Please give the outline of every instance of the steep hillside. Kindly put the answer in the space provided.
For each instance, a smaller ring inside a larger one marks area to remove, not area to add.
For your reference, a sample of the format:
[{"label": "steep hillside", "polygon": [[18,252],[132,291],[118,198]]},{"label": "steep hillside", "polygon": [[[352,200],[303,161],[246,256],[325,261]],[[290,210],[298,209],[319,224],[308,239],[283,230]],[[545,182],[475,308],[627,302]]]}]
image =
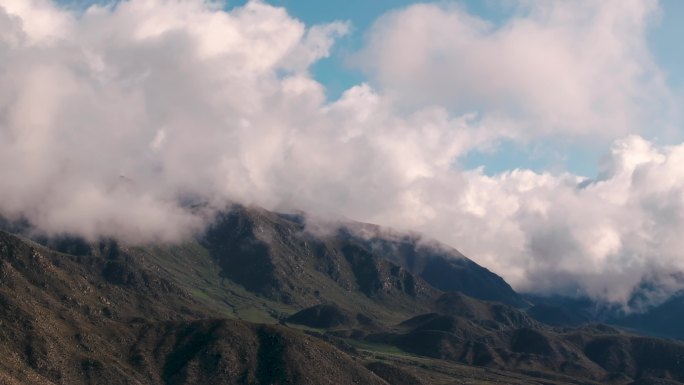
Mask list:
[{"label": "steep hillside", "polygon": [[220,268],[221,277],[238,284],[248,291],[266,299],[297,308],[301,308],[321,303],[335,303],[348,308],[355,308],[381,318],[398,319],[404,315],[419,312],[426,309],[424,304],[438,295],[438,291],[405,269],[390,262],[357,245],[341,242],[335,237],[316,236],[306,231],[302,223],[262,209],[236,206],[232,211],[220,215],[199,242]]},{"label": "steep hillside", "polygon": [[[50,251],[38,245],[0,231],[0,336],[2,355],[5,359],[0,362],[0,371],[8,378],[24,383],[126,383],[138,376],[126,365],[125,356],[128,342],[135,339],[137,325],[148,320],[180,320],[201,317],[207,314],[192,298],[172,283],[147,271],[130,259],[108,259],[91,256],[71,256]],[[107,382],[106,378],[123,380]]]},{"label": "steep hillside", "polygon": [[216,313],[177,286],[142,266],[122,248],[114,259],[97,256],[72,256],[54,252],[10,234],[0,232],[0,355],[0,384],[182,384],[201,383],[224,384],[273,384],[286,383],[315,384],[387,384],[370,371],[330,345],[286,328],[274,326],[259,326],[238,321],[220,320],[195,321]]},{"label": "steep hillside", "polygon": [[530,304],[519,295],[500,277],[469,259],[455,249],[436,242],[423,239],[420,235],[399,233],[382,229],[378,226],[354,223],[346,223],[338,233],[337,237],[345,242],[360,245],[373,253],[406,269],[441,291],[454,291],[461,292],[471,297],[491,301],[496,301],[516,307],[525,307]]},{"label": "steep hillside", "polygon": [[331,346],[313,338],[283,327],[249,324],[244,322],[223,320],[205,320],[188,323],[171,322],[145,325],[141,330],[138,339],[132,346],[130,361],[135,369],[144,374],[146,383],[159,384],[208,384],[225,385],[290,383],[306,385],[331,384],[359,384],[382,385],[387,383],[350,357]]},{"label": "steep hillside", "polygon": [[[322,296],[333,294],[328,289],[331,281],[346,292],[360,292],[384,306],[402,306],[407,300],[420,302],[432,298],[440,291],[459,291],[475,298],[499,301],[514,306],[523,306],[527,304],[502,278],[466,258],[455,250],[433,242],[423,242],[409,235],[383,237],[379,227],[349,222],[341,224],[339,230],[317,235],[308,231],[303,217],[295,215],[282,215],[251,207],[235,206],[232,211],[221,215],[207,233],[202,242],[221,266],[226,277],[245,286],[249,290],[287,303],[308,304],[319,302]],[[340,298],[324,298],[338,303]]]}]

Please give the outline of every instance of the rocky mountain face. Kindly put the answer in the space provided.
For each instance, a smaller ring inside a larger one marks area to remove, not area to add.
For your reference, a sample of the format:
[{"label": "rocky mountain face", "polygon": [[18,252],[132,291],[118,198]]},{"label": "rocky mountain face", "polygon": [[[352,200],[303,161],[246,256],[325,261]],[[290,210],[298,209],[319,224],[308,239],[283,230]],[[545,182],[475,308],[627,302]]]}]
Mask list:
[{"label": "rocky mountain face", "polygon": [[[612,327],[572,320],[578,327],[552,326],[542,323],[565,319],[556,310],[568,308],[517,295],[501,278],[451,249],[413,235],[397,234],[369,225],[347,223],[329,232],[310,232],[301,216],[279,214],[256,208],[237,207],[219,216],[204,234],[182,244],[131,246],[108,239],[93,243],[75,238],[31,239],[0,231],[0,355],[0,384],[450,384],[473,383],[548,384],[675,384],[684,381],[684,343],[639,336]],[[25,226],[11,228],[20,234]]]},{"label": "rocky mountain face", "polygon": [[315,235],[307,230],[302,217],[282,215],[255,208],[236,207],[233,211],[219,216],[216,222],[207,232],[201,242],[221,268],[222,276],[241,285],[250,291],[280,302],[300,307],[328,301],[349,307],[365,305],[375,308],[379,307],[402,314],[427,310],[424,304],[444,291],[457,290],[477,298],[497,300],[513,305],[525,304],[524,300],[516,293],[500,277],[476,264],[456,251],[437,244],[421,244],[418,239],[409,237],[383,239],[377,234],[370,236],[355,231],[352,224],[344,224],[337,230]]},{"label": "rocky mountain face", "polygon": [[472,261],[456,250],[431,240],[424,240],[420,235],[389,233],[377,226],[366,225],[361,231],[355,230],[353,226],[348,225],[338,232],[338,237],[348,242],[354,242],[362,245],[373,253],[406,269],[442,292],[457,291],[475,298],[491,301],[496,301],[516,307],[525,307],[530,304],[517,293],[499,276]]}]

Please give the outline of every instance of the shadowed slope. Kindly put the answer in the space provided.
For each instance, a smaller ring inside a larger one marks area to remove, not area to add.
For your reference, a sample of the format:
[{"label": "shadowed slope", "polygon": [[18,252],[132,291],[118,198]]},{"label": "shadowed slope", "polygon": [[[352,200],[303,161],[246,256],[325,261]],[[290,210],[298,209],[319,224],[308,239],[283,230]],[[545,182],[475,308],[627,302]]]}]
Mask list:
[{"label": "shadowed slope", "polygon": [[331,384],[358,384],[381,385],[387,383],[330,345],[283,327],[250,324],[238,321],[218,320],[207,320],[188,323],[169,323],[148,325],[142,329],[139,339],[132,348],[132,361],[136,369],[146,374],[150,383],[238,385],[245,384],[300,384],[304,385]]}]

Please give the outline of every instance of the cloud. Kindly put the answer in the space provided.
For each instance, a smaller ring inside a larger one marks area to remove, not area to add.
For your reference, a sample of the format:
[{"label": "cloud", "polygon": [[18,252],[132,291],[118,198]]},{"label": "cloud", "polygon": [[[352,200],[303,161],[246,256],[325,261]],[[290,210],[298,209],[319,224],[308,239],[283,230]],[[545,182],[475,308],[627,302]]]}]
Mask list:
[{"label": "cloud", "polygon": [[[227,12],[221,2],[197,0],[136,0],[92,6],[80,13],[61,8],[48,1],[23,2],[4,0],[0,4],[3,64],[0,70],[0,160],[5,166],[0,171],[0,213],[12,217],[24,216],[46,233],[77,233],[91,238],[113,235],[133,242],[176,239],[201,227],[207,213],[188,209],[195,203],[203,203],[208,211],[223,207],[232,200],[272,207],[296,207],[333,212],[344,206],[353,217],[369,210],[391,210],[395,200],[386,198],[418,179],[430,176],[436,168],[448,168],[455,158],[474,143],[486,140],[489,131],[471,128],[466,117],[451,117],[436,107],[400,115],[372,89],[363,84],[348,90],[340,100],[328,104],[323,87],[309,75],[309,66],[328,55],[335,38],[347,32],[348,23],[338,22],[307,27],[283,10],[256,0]],[[358,199],[365,188],[376,192]]]},{"label": "cloud", "polygon": [[570,174],[556,176],[517,170],[494,176],[487,176],[476,170],[465,173],[465,187],[452,192],[459,205],[452,206],[451,211],[441,211],[440,216],[413,225],[444,240],[459,239],[461,250],[500,272],[520,290],[548,293],[572,293],[626,303],[632,295],[635,288],[651,280],[655,282],[665,279],[672,281],[662,289],[668,294],[683,287],[682,280],[673,280],[670,275],[684,270],[681,254],[684,243],[679,235],[684,228],[684,180],[680,166],[684,152],[684,145],[659,147],[638,136],[629,136],[614,143],[606,160],[602,176],[595,180],[585,180]]},{"label": "cloud", "polygon": [[323,90],[306,72],[309,65],[327,55],[335,37],[346,32],[347,24],[339,22],[307,28],[284,10],[256,1],[226,13],[222,3],[204,1],[138,0],[91,7],[80,14],[63,9],[48,1],[0,1],[0,58],[0,145],[2,213],[9,216],[24,215],[43,231],[76,233],[92,237],[107,235],[137,240],[174,239],[201,226],[202,219],[178,202],[197,200],[219,205],[229,199],[245,197],[260,173],[255,168],[268,167],[268,156],[287,135],[286,115],[297,116],[300,109],[314,114],[323,101]]},{"label": "cloud", "polygon": [[[642,281],[684,269],[677,257],[684,223],[681,165],[684,145],[662,146],[630,133],[642,113],[638,102],[659,99],[665,91],[644,45],[645,24],[656,7],[650,2],[553,3],[525,6],[520,16],[501,27],[494,27],[453,5],[418,5],[387,15],[377,23],[364,58],[374,58],[380,87],[362,84],[349,88],[338,100],[326,101],[324,86],[311,76],[311,65],[330,55],[335,39],[349,31],[348,22],[306,26],[282,9],[256,0],[226,12],[223,2],[200,0],[131,0],[70,11],[46,0],[0,0],[0,173],[0,215],[16,218],[22,215],[47,234],[71,233],[94,239],[101,236],[122,238],[129,242],[176,241],[200,229],[212,213],[235,201],[275,209],[299,209],[325,216],[341,216],[407,230],[417,230],[452,245],[503,276],[521,290],[586,294],[613,301],[624,301]],[[458,161],[464,154],[506,138],[546,136],[551,134],[592,136],[599,129],[615,139],[599,178],[515,170],[488,177],[481,169],[463,170]],[[681,285],[672,277],[662,290],[670,293]],[[446,86],[433,93],[434,83],[441,79]],[[404,56],[399,56],[400,39],[405,36]],[[410,35],[393,30],[403,25]],[[462,101],[468,108],[453,107]]]},{"label": "cloud", "polygon": [[368,44],[357,58],[358,64],[367,71],[384,92],[409,106],[438,104],[457,112],[475,111],[491,119],[513,122],[519,137],[535,138],[539,135],[591,136],[606,139],[644,130],[671,107],[671,98],[664,82],[664,75],[654,62],[647,45],[646,32],[656,18],[658,10],[657,1],[617,0],[597,3],[590,1],[573,1],[519,2],[514,15],[506,21],[496,24],[468,13],[460,3],[448,2],[415,5],[389,13],[377,21],[368,35]]},{"label": "cloud", "polygon": [[71,31],[74,22],[73,15],[60,9],[51,0],[4,0],[0,5],[4,10],[3,14],[5,18],[10,18],[9,23],[4,21],[2,25],[17,24],[12,30],[4,30],[3,37],[19,34],[31,43],[38,43],[47,39],[63,37]]}]

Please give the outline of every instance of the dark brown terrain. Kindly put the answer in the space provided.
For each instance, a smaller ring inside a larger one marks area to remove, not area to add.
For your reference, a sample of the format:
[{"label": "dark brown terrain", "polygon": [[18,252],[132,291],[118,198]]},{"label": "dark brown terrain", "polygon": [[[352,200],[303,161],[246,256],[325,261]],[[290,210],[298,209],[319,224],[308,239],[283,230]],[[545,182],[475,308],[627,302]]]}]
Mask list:
[{"label": "dark brown terrain", "polygon": [[636,335],[610,326],[578,322],[576,327],[545,325],[524,312],[532,305],[496,275],[453,250],[412,235],[388,235],[372,225],[346,224],[336,231],[324,234],[308,232],[302,216],[277,214],[256,208],[237,207],[221,216],[202,236],[182,244],[130,246],[111,240],[90,243],[75,238],[37,239],[41,244],[10,232],[0,232],[0,358],[0,384],[496,384],[676,384],[684,382],[684,343]]}]

